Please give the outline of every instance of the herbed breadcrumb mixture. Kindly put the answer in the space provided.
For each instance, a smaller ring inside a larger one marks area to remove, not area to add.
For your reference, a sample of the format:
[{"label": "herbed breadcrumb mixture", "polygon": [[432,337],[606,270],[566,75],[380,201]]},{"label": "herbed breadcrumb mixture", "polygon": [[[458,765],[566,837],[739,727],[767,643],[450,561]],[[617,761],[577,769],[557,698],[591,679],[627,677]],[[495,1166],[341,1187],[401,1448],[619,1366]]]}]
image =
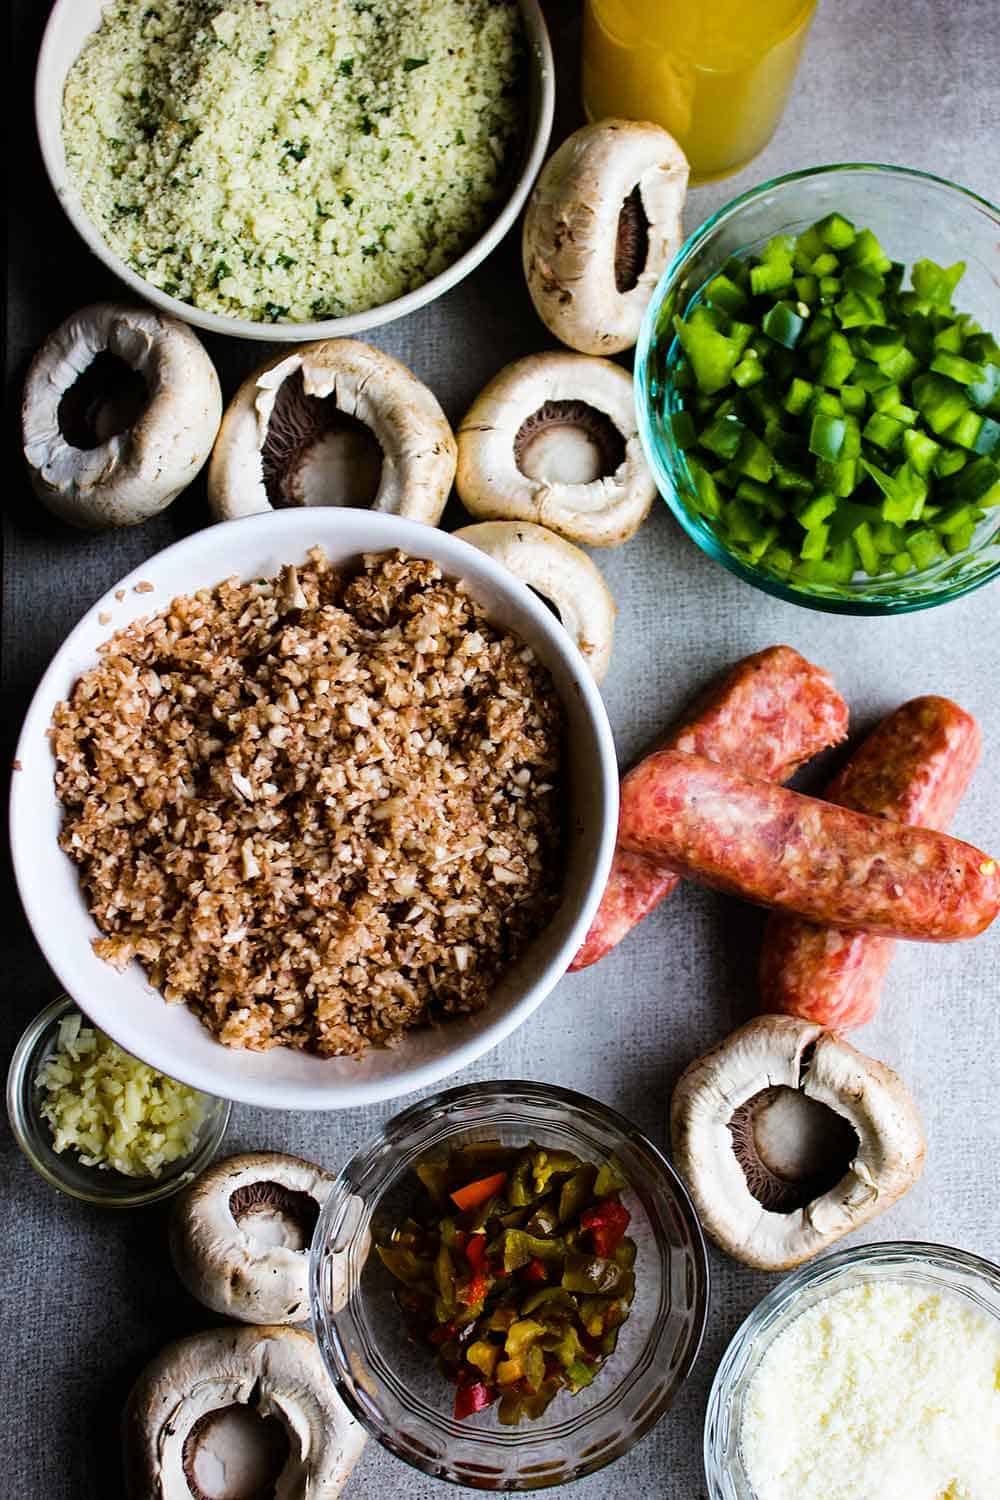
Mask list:
[{"label": "herbed breadcrumb mixture", "polygon": [[85,209],[112,249],[150,283],[207,311],[263,321],[306,320],[341,316],[379,306],[421,285],[455,261],[479,235],[510,185],[525,121],[524,29],[514,0],[109,0],[97,29],[68,73],[63,100],[63,135],[67,168]]},{"label": "herbed breadcrumb mixture", "polygon": [[367,556],[353,577],[334,569],[316,548],[300,568],[284,567],[276,580],[223,581],[117,633],[55,711],[51,736],[57,762],[56,789],[65,811],[60,844],[77,864],[88,905],[103,934],[94,950],[120,970],[135,956],[167,1000],[187,1003],[223,1044],[260,1049],[285,1044],[329,1056],[360,1053],[368,1043],[390,1043],[414,1026],[481,1010],[500,977],[549,921],[560,899],[563,859],[564,715],[550,675],[520,639],[492,625],[461,584],[444,579],[437,565],[396,552]]}]

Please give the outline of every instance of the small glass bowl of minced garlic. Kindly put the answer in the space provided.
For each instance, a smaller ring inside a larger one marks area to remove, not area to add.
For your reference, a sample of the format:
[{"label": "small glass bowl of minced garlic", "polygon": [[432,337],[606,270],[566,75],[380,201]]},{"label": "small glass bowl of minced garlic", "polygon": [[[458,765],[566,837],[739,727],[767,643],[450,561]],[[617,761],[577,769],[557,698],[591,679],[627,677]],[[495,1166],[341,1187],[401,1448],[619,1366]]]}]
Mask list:
[{"label": "small glass bowl of minced garlic", "polygon": [[14,1135],[26,1158],[45,1181],[70,1196],[95,1205],[114,1207],[138,1206],[165,1199],[191,1181],[216,1153],[226,1130],[231,1107],[228,1101],[198,1091],[157,1071],[125,1051],[89,1022],[65,993],[40,1012],[25,1030],[13,1054],[7,1078],[7,1109]]},{"label": "small glass bowl of minced garlic", "polygon": [[749,1315],[722,1358],[709,1399],[705,1427],[705,1462],[709,1500],[925,1500],[995,1500],[1000,1469],[1000,1266],[963,1250],[934,1244],[900,1241],[866,1245],[822,1257],[785,1278]]}]

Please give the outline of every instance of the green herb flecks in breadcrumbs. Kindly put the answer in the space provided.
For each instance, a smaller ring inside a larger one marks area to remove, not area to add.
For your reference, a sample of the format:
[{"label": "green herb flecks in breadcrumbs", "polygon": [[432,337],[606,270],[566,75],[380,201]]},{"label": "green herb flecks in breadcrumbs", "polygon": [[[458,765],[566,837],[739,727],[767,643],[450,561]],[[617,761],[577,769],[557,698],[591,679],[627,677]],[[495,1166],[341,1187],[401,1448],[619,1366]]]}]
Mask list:
[{"label": "green herb flecks in breadcrumbs", "polygon": [[64,96],[63,126],[67,166],[87,211],[113,250],[150,282],[207,311],[256,319],[308,320],[318,304],[356,313],[396,298],[445,269],[479,236],[507,191],[518,160],[525,108],[523,36],[515,0],[340,0],[318,7],[309,0],[163,0],[154,10],[139,0],[110,0],[98,29],[69,73]]}]

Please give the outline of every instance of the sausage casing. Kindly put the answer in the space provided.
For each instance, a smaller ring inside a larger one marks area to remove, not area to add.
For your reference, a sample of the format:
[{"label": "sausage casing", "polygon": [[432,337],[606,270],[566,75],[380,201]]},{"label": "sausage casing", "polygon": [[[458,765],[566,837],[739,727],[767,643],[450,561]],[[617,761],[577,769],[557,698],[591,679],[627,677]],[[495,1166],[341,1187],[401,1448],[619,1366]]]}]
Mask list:
[{"label": "sausage casing", "polygon": [[623,781],[619,839],[623,847],[660,862],[675,873],[763,906],[788,911],[817,923],[924,941],[953,941],[978,935],[1000,911],[1000,870],[996,861],[976,848],[937,831],[904,825],[815,799],[763,781],[746,778],[699,756],[664,750],[643,760]]},{"label": "sausage casing", "polygon": [[[657,747],[694,752],[762,780],[784,781],[818,752],[842,741],[847,731],[848,709],[825,670],[809,662],[790,646],[773,646],[742,659],[716,681],[690,706],[679,723]],[[606,955],[679,884],[679,878],[648,859],[617,848],[603,899],[570,970],[583,969]]]},{"label": "sausage casing", "polygon": [[[949,699],[931,695],[910,700],[885,718],[855,752],[825,792],[825,799],[856,810],[903,823],[943,830],[949,825],[978,762],[981,738],[977,720]],[[871,1020],[878,1007],[882,986],[894,950],[893,938],[817,925],[799,918],[775,912],[768,920],[761,949],[759,978],[762,1009],[845,1029]]]}]

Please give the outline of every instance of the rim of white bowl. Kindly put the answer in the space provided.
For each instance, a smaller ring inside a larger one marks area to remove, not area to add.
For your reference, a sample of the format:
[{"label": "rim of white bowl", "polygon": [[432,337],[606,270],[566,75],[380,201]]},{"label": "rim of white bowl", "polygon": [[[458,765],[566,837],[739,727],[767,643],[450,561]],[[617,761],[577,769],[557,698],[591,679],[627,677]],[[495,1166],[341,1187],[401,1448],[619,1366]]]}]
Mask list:
[{"label": "rim of white bowl", "polygon": [[61,88],[54,90],[49,76],[56,68],[56,38],[65,15],[79,0],[56,0],[43,33],[35,74],[34,107],[36,130],[45,170],[61,208],[90,251],[138,296],[174,317],[208,332],[262,342],[289,343],[353,336],[393,322],[434,301],[468,276],[504,239],[524,205],[542,165],[551,135],[555,101],[555,73],[551,42],[539,0],[517,0],[524,21],[531,66],[530,103],[536,117],[520,172],[503,207],[475,242],[447,268],[417,288],[377,307],[339,318],[305,322],[263,323],[207,311],[169,295],[143,278],[112,250],[84,209],[69,179],[62,151]]},{"label": "rim of white bowl", "polygon": [[[32,697],[17,742],[15,761],[25,765],[47,730],[55,703],[65,695],[66,664],[100,602],[122,589],[131,598],[136,584],[149,580],[162,562],[203,550],[213,541],[212,555],[224,560],[228,554],[227,541],[238,527],[244,535],[287,527],[301,548],[322,544],[317,517],[361,517],[386,533],[385,543],[359,545],[358,552],[399,548],[415,556],[429,556],[461,575],[463,559],[481,573],[501,593],[508,593],[564,667],[592,725],[601,783],[597,793],[604,809],[592,874],[578,912],[558,949],[509,1010],[463,1042],[456,1027],[456,1042],[443,1057],[415,1064],[387,1078],[319,1087],[303,1080],[272,1083],[243,1074],[222,1080],[213,1069],[187,1057],[182,1047],[156,1055],[139,1029],[129,1029],[130,1009],[81,992],[71,960],[64,950],[46,891],[26,873],[37,834],[33,802],[18,771],[12,775],[9,802],[10,843],[13,871],[25,916],[47,962],[76,1005],[115,1042],[151,1066],[206,1093],[268,1108],[326,1111],[384,1102],[418,1091],[456,1073],[492,1049],[529,1018],[565,974],[596,913],[611,866],[617,832],[618,770],[613,736],[602,697],[575,642],[540,598],[505,568],[462,539],[416,521],[383,513],[339,507],[272,511],[221,523],[190,535],[159,552],[101,593],[65,638],[46,669]],[[102,627],[107,636],[123,626],[123,622]],[[218,582],[225,576],[225,562],[220,560]],[[152,998],[163,1000],[146,980]],[[192,587],[211,586],[192,579]]]}]

